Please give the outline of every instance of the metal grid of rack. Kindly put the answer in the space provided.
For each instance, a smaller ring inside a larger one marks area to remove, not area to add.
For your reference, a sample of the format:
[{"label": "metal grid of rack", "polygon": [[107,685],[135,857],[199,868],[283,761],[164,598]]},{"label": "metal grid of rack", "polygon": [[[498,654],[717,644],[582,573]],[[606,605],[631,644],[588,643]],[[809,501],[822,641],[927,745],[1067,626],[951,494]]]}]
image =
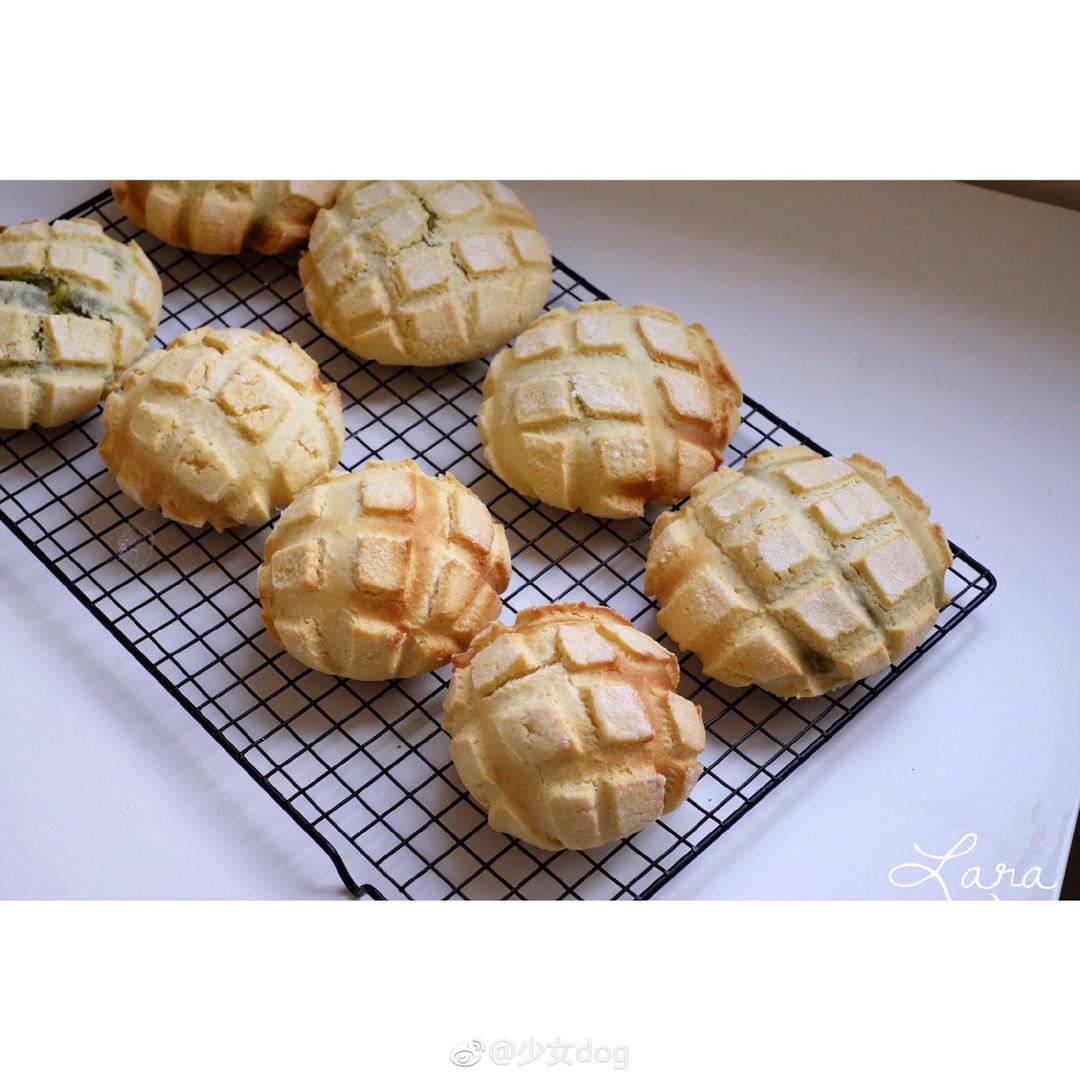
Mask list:
[{"label": "metal grid of rack", "polygon": [[[684,654],[681,692],[701,705],[708,732],[704,774],[688,800],[676,811],[623,842],[587,852],[542,852],[490,830],[453,771],[439,721],[447,670],[393,683],[358,683],[310,671],[281,651],[263,627],[254,581],[268,527],[219,534],[188,529],[141,509],[119,491],[97,454],[101,409],[72,426],[0,435],[0,519],[330,857],[348,889],[357,896],[423,898],[649,898],[966,618],[996,587],[992,573],[956,545],[946,585],[952,597],[928,638],[898,666],[820,698],[784,701],[758,689],[731,689],[703,677],[696,659]],[[641,591],[650,520],[603,521],[523,500],[487,470],[474,425],[487,361],[437,369],[393,368],[362,362],[324,336],[309,320],[293,256],[221,258],[177,251],[136,229],[106,192],[64,215],[93,217],[118,239],[136,238],[158,268],[166,292],[158,343],[205,324],[269,327],[302,345],[342,389],[347,433],[341,464],[351,470],[370,458],[414,457],[430,473],[450,471],[476,491],[506,528],[513,564],[504,618],[532,604],[579,599],[613,607],[677,652],[655,622],[655,606]],[[827,451],[748,397],[741,426],[725,460],[734,466],[757,448],[798,443]],[[549,309],[607,297],[557,260]]]}]

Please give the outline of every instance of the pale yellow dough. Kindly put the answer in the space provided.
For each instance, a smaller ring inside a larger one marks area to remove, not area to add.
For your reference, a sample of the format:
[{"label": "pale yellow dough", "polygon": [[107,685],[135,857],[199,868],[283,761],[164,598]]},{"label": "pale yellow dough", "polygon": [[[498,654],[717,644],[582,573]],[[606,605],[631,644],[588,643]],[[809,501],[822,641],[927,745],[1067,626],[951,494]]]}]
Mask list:
[{"label": "pale yellow dough", "polygon": [[585,303],[573,312],[560,307],[540,317],[494,359],[484,383],[478,430],[490,466],[503,480],[521,494],[567,510],[580,510],[601,518],[640,517],[647,502],[671,504],[688,493],[692,485],[716,467],[739,422],[741,393],[735,372],[700,325],[687,326],[672,312],[642,303],[627,308],[612,302]]},{"label": "pale yellow dough", "polygon": [[706,674],[732,686],[756,684],[781,696],[812,696],[874,674],[911,652],[928,633],[945,601],[944,576],[952,558],[941,527],[929,521],[929,507],[896,476],[889,477],[881,464],[859,455],[844,459],[822,457],[804,446],[764,450],[750,456],[738,472],[725,467],[696,485],[687,504],[658,518],[651,536],[644,586],[660,603],[658,622],[683,649],[699,654]]},{"label": "pale yellow dough", "polygon": [[277,508],[288,505],[301,489],[336,466],[345,439],[342,406],[337,385],[322,380],[317,365],[300,347],[271,332],[237,328],[200,328],[176,338],[167,348],[150,353],[126,372],[119,390],[108,396],[103,413],[105,433],[98,450],[122,489],[146,509],[160,509],[167,517],[192,526],[212,525],[216,529],[265,524]]},{"label": "pale yellow dough", "polygon": [[307,489],[281,516],[266,544],[257,582],[267,628],[291,655],[316,670],[357,679],[376,680],[413,676],[437,668],[470,643],[475,634],[498,616],[511,569],[504,528],[493,520],[485,505],[450,474],[438,478],[425,475],[412,460],[371,461],[355,472],[334,474]]},{"label": "pale yellow dough", "polygon": [[542,309],[551,288],[552,263],[548,246],[533,217],[510,188],[497,181],[350,181],[342,188],[333,207],[320,213],[311,232],[310,249],[300,260],[300,272],[312,318],[328,335],[361,357],[385,364],[428,366],[456,363],[481,357],[509,341]]},{"label": "pale yellow dough", "polygon": [[451,757],[468,792],[487,812],[491,827],[545,849],[588,849],[631,835],[682,803],[703,771],[698,756],[706,746],[700,707],[677,694],[679,668],[674,656],[611,609],[584,604],[564,603],[522,610],[513,626],[495,624],[478,636],[470,650],[454,658],[454,672],[445,704],[444,726],[451,735]]},{"label": "pale yellow dough", "polygon": [[78,219],[50,223],[35,221],[0,229],[0,429],[25,429],[36,423],[46,428],[73,421],[94,407],[115,382],[119,373],[145,351],[156,330],[162,308],[162,287],[157,272],[137,243],[122,244],[105,235],[97,221]]},{"label": "pale yellow dough", "polygon": [[113,180],[112,190],[124,213],[139,226],[170,245],[210,254],[237,254],[245,247],[270,255],[300,247],[306,242],[313,220],[320,209],[331,204],[342,181],[244,180]]}]

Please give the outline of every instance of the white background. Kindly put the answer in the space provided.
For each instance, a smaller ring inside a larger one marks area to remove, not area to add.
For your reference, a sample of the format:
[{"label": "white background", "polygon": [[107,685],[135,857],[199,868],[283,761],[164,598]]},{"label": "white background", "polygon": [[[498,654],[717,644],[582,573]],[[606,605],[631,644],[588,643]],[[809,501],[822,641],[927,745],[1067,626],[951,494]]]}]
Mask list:
[{"label": "white background", "polygon": [[[943,872],[954,895],[973,895],[960,887],[961,872],[977,863],[989,882],[997,862],[1024,871],[1040,865],[1044,883],[1060,880],[1080,787],[1080,723],[1072,685],[1079,645],[1073,583],[1080,448],[1080,214],[953,184],[515,184],[540,220],[557,255],[619,301],[648,300],[704,323],[736,364],[748,392],[837,452],[863,451],[899,473],[930,502],[949,535],[999,575],[999,591],[899,683],[661,893],[668,897],[932,897],[942,892],[932,881],[903,893],[888,882],[889,868],[914,857],[912,843],[942,854],[967,832],[979,836],[976,849]],[[11,536],[0,529],[0,656],[5,736],[0,772],[0,897],[342,897],[331,864]],[[0,184],[0,222],[60,213],[102,185]],[[994,891],[1003,899],[1055,894],[1005,886]]]}]

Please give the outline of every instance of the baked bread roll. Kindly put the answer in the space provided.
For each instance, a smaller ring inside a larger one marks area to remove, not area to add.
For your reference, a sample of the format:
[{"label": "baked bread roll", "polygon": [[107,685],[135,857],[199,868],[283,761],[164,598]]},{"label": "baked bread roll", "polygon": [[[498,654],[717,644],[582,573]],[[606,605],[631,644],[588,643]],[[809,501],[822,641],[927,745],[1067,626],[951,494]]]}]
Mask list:
[{"label": "baked bread roll", "polygon": [[112,192],[126,215],[135,223],[170,245],[210,254],[238,254],[244,246],[269,255],[297,248],[305,243],[318,210],[331,204],[342,181],[234,180],[121,180],[112,182]]},{"label": "baked bread roll", "polygon": [[509,188],[497,181],[351,181],[343,187],[332,209],[321,211],[311,232],[310,250],[301,257],[300,272],[312,318],[328,335],[360,356],[385,364],[430,366],[455,363],[481,357],[511,339],[541,310],[550,292],[552,267],[548,245],[531,214]]},{"label": "baked bread roll", "polygon": [[945,601],[944,576],[952,557],[940,526],[930,522],[928,506],[898,478],[867,457],[824,458],[804,446],[759,451],[748,458],[739,472],[724,467],[695,486],[689,501],[680,510],[663,514],[654,525],[646,564],[645,590],[659,599],[659,623],[682,648],[699,654],[706,674],[734,687],[754,683],[780,696],[813,696],[873,674],[909,653],[928,633]]},{"label": "baked bread roll", "polygon": [[703,771],[697,758],[706,746],[700,707],[675,693],[680,675],[675,657],[611,609],[578,603],[562,603],[522,610],[513,626],[494,624],[477,637],[470,650],[454,658],[454,670],[445,702],[444,726],[451,735],[451,756],[469,793],[488,813],[490,827],[546,849],[588,849],[630,835],[681,804]]},{"label": "baked bread roll", "polygon": [[200,328],[181,335],[164,349],[150,353],[125,373],[120,388],[108,397],[103,412],[105,433],[98,450],[123,491],[146,509],[160,509],[165,516],[198,528],[208,523],[219,531],[236,525],[257,526],[267,522],[276,508],[288,505],[301,489],[336,466],[344,440],[342,405],[337,385],[321,380],[318,366],[300,347],[271,332],[234,328]]},{"label": "baked bread roll", "polygon": [[491,468],[518,493],[566,510],[580,510],[601,518],[628,518],[642,515],[646,501],[671,504],[688,493],[692,485],[715,468],[738,424],[742,393],[733,370],[700,325],[686,326],[672,312],[642,304],[627,308],[608,301],[582,304],[575,312],[559,308],[543,315],[494,359],[484,383],[478,430]]},{"label": "baked bread roll", "polygon": [[257,580],[265,623],[276,640],[295,658],[319,671],[361,680],[379,680],[417,675],[443,665],[501,612],[500,595],[509,584],[510,560],[504,531],[477,497],[449,474],[438,478],[425,475],[412,460],[372,461],[355,472],[334,474],[309,487],[284,512],[267,540]]},{"label": "baked bread roll", "polygon": [[162,286],[156,271],[137,243],[122,244],[106,236],[98,222],[80,219],[54,222],[34,221],[0,229],[0,429],[25,429],[36,423],[46,428],[71,421],[92,409],[114,383],[118,373],[145,351],[157,327],[162,307]]}]

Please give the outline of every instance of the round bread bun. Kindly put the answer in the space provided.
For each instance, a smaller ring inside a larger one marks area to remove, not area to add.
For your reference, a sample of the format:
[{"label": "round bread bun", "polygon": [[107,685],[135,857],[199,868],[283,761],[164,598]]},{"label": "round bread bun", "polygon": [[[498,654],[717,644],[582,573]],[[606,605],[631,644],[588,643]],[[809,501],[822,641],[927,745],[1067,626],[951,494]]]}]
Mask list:
[{"label": "round bread bun", "polygon": [[739,472],[725,467],[697,484],[685,506],[661,516],[652,530],[644,588],[659,599],[659,623],[683,649],[697,653],[706,674],[732,686],[756,684],[780,696],[814,696],[874,674],[911,652],[931,629],[946,598],[943,579],[952,557],[941,527],[929,520],[929,507],[896,476],[889,477],[882,465],[859,454],[846,459],[822,456],[803,446],[763,450],[748,457]]},{"label": "round bread bun", "polygon": [[484,383],[478,430],[490,467],[518,493],[566,510],[579,510],[603,518],[640,517],[647,501],[671,505],[718,465],[740,419],[741,391],[734,371],[700,325],[688,326],[668,310],[639,303],[629,308],[607,301],[584,304],[574,311],[559,308],[545,314],[495,357]]},{"label": "round bread bun", "polygon": [[331,204],[342,181],[238,180],[113,180],[112,192],[126,215],[139,226],[170,245],[209,254],[237,254],[245,247],[270,255],[301,247],[307,240],[313,220],[320,209]]},{"label": "round bread bun", "polygon": [[91,410],[115,383],[119,373],[145,351],[157,328],[162,306],[162,285],[155,269],[137,243],[122,244],[104,234],[100,223],[79,219],[54,222],[34,221],[0,229],[0,429],[26,429],[35,423],[47,428],[71,421]]},{"label": "round bread bun", "polygon": [[451,476],[429,477],[411,460],[371,461],[355,472],[334,474],[309,487],[282,515],[266,543],[257,581],[265,622],[273,637],[295,658],[319,671],[361,680],[400,678],[432,671],[468,645],[475,634],[500,614],[502,593],[509,583],[510,559],[504,531],[477,496]]},{"label": "round bread bun", "polygon": [[436,366],[476,359],[506,343],[541,310],[550,292],[552,268],[549,248],[534,219],[510,188],[497,181],[350,181],[343,186],[333,207],[320,213],[311,232],[310,250],[301,257],[300,271],[311,316],[328,335],[361,357],[390,365]]},{"label": "round bread bun", "polygon": [[586,604],[560,603],[522,610],[513,626],[494,624],[478,636],[469,651],[454,658],[454,670],[444,708],[444,726],[451,736],[451,756],[468,793],[487,811],[490,826],[547,850],[592,848],[633,834],[683,802],[703,770],[697,758],[706,746],[700,707],[675,693],[680,673],[674,656],[611,609]]},{"label": "round bread bun", "polygon": [[276,508],[288,505],[301,489],[336,466],[345,437],[340,394],[335,384],[321,380],[318,366],[300,347],[271,332],[236,328],[200,328],[179,336],[168,347],[148,354],[125,373],[120,388],[108,397],[103,413],[105,432],[98,450],[123,491],[146,509],[159,509],[169,518],[198,528],[208,523],[219,531],[236,525],[259,526],[268,521]]}]

